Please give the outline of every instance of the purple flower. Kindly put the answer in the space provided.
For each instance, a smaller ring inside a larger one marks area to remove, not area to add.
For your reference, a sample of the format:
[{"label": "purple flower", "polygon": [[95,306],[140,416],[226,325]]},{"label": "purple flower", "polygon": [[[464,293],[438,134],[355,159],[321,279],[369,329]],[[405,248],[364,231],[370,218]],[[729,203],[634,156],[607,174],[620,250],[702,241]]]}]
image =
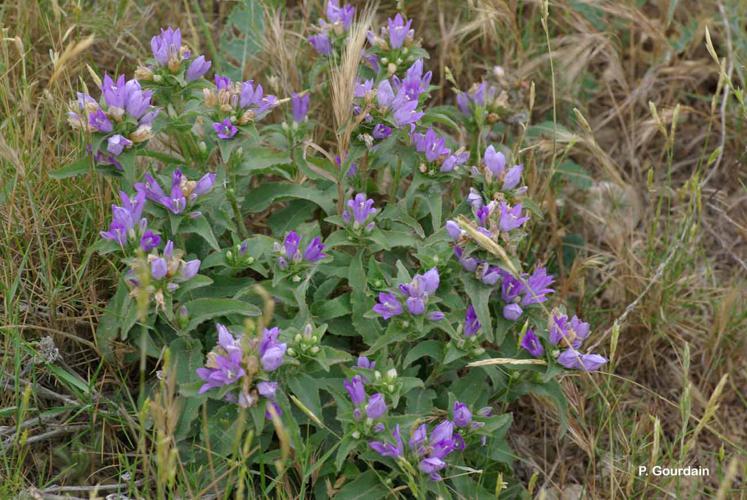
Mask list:
[{"label": "purple flower", "polygon": [[284,242],[284,248],[286,257],[288,257],[292,259],[298,254],[300,242],[300,236],[294,231],[290,231],[286,236]]},{"label": "purple flower", "polygon": [[428,89],[432,76],[432,72],[423,73],[423,60],[418,58],[406,72],[404,79],[400,80],[395,76],[392,77],[396,90],[402,90],[408,99],[412,101],[417,101],[420,95]]},{"label": "purple flower", "polygon": [[94,111],[88,114],[88,124],[94,131],[102,133],[109,133],[113,131],[113,126],[111,122],[104,112],[99,108]]},{"label": "purple flower", "polygon": [[180,271],[180,277],[184,280],[190,279],[196,275],[200,267],[201,261],[197,259],[193,259],[185,262]]},{"label": "purple flower", "polygon": [[121,190],[120,197],[123,206],[112,205],[113,218],[108,231],[100,233],[101,237],[108,240],[114,241],[123,247],[129,240],[137,238],[136,231],[139,227],[143,231],[147,224],[146,220],[141,218],[144,207],[146,194],[142,189],[138,189],[136,185],[136,194],[133,199]]},{"label": "purple flower", "polygon": [[463,231],[457,222],[453,220],[446,220],[445,227],[448,234],[453,240],[457,240],[467,232]]},{"label": "purple flower", "polygon": [[116,134],[108,138],[107,143],[107,151],[115,156],[119,156],[125,148],[131,147],[133,143],[129,140],[120,134]]},{"label": "purple flower", "polygon": [[343,381],[343,386],[347,391],[354,406],[362,404],[366,399],[365,387],[363,378],[359,375],[355,375],[351,379]]},{"label": "purple flower", "polygon": [[291,106],[292,110],[293,120],[297,123],[304,121],[308,113],[310,104],[310,94],[307,93],[300,95],[294,92],[291,96]]},{"label": "purple flower", "polygon": [[161,34],[151,38],[151,47],[154,58],[160,66],[166,66],[175,61],[180,63],[180,51],[182,43],[180,30],[169,27],[166,29],[161,28]]},{"label": "purple flower", "polygon": [[350,27],[354,18],[356,10],[351,4],[345,4],[340,8],[338,0],[328,0],[326,8],[326,16],[330,23],[341,23],[345,31],[348,30]]},{"label": "purple flower", "polygon": [[455,167],[465,164],[469,158],[469,152],[465,151],[459,152],[450,155],[445,159],[440,168],[440,172],[447,173],[453,171]]},{"label": "purple flower", "polygon": [[381,292],[378,296],[378,303],[373,307],[373,311],[381,316],[384,320],[388,320],[393,317],[402,314],[403,311],[402,306],[398,298],[394,294],[386,292]]},{"label": "purple flower", "polygon": [[387,108],[391,106],[395,99],[395,94],[390,82],[386,79],[381,81],[377,87],[376,92],[376,97],[378,105],[383,108]]},{"label": "purple flower", "polygon": [[500,221],[499,226],[502,231],[507,232],[520,227],[527,221],[529,220],[529,216],[522,217],[522,203],[517,203],[514,207],[510,207],[504,200],[500,204]]},{"label": "purple flower", "polygon": [[454,424],[458,427],[466,427],[471,423],[472,419],[472,415],[467,405],[456,400],[453,407],[453,414]]},{"label": "purple flower", "polygon": [[479,279],[485,284],[491,286],[495,285],[502,276],[503,276],[502,269],[496,266],[490,266],[486,261],[482,265],[480,273],[478,271]]},{"label": "purple flower", "polygon": [[567,315],[554,311],[551,320],[549,328],[549,336],[550,342],[554,345],[559,345],[571,347],[574,349],[579,349],[583,341],[587,338],[590,332],[590,327],[588,323],[584,322],[575,315],[569,320]]},{"label": "purple flower", "polygon": [[168,272],[168,267],[167,263],[165,259],[161,257],[158,257],[150,261],[150,273],[152,278],[156,280],[160,280],[166,276]]},{"label": "purple flower", "polygon": [[374,126],[372,131],[372,135],[374,139],[381,140],[385,139],[390,136],[392,132],[392,128],[383,124],[379,123]]},{"label": "purple flower", "polygon": [[428,320],[433,321],[439,321],[445,318],[445,314],[443,312],[439,311],[433,311],[427,315]]},{"label": "purple flower", "polygon": [[507,171],[503,180],[503,190],[510,190],[516,188],[520,181],[523,170],[523,165],[515,165]]},{"label": "purple flower", "polygon": [[392,118],[396,126],[400,128],[417,122],[425,113],[417,111],[418,102],[415,100],[409,100],[403,92],[399,92],[392,102],[391,106],[393,114],[392,113]]},{"label": "purple flower", "polygon": [[260,118],[270,111],[273,106],[277,103],[277,98],[273,95],[264,95],[261,84],[254,85],[254,82],[250,80],[242,83],[239,98],[239,106],[243,109],[252,111],[256,119]]},{"label": "purple flower", "polygon": [[423,446],[426,442],[428,437],[426,424],[422,424],[412,431],[409,443],[409,447],[419,455],[423,455],[424,453]]},{"label": "purple flower", "polygon": [[441,476],[437,472],[441,470],[446,467],[446,463],[441,459],[437,457],[429,457],[420,461],[418,465],[419,470],[429,475],[429,476],[433,481],[437,481],[441,480]]},{"label": "purple flower", "polygon": [[473,211],[480,209],[484,204],[482,196],[476,189],[470,187],[470,191],[467,196],[467,200],[470,206],[472,207]]},{"label": "purple flower", "polygon": [[579,369],[585,371],[595,371],[605,364],[609,361],[603,356],[596,354],[581,354],[576,349],[571,348],[565,350],[558,356],[557,361],[563,366],[569,369]]},{"label": "purple flower", "polygon": [[506,160],[504,154],[500,152],[496,152],[495,148],[491,145],[485,150],[484,157],[484,162],[486,167],[495,178],[501,178],[505,170]]},{"label": "purple flower", "polygon": [[225,118],[222,122],[216,122],[212,124],[212,126],[217,135],[219,139],[227,140],[233,138],[237,134],[238,130],[233,124],[229,118]]},{"label": "purple flower", "polygon": [[323,259],[327,256],[323,252],[325,245],[321,241],[321,237],[314,237],[311,241],[306,248],[303,254],[303,259],[308,262],[312,263]]},{"label": "purple flower", "polygon": [[371,370],[375,369],[376,362],[371,361],[365,356],[359,356],[357,360],[357,367],[367,369],[371,369]]},{"label": "purple flower", "polygon": [[145,190],[148,199],[164,207],[175,214],[180,214],[184,212],[188,205],[193,203],[200,196],[210,191],[214,185],[215,177],[215,173],[210,173],[206,174],[196,182],[188,180],[182,173],[180,169],[176,169],[172,174],[171,187],[168,195],[166,194],[157,181],[149,174],[144,175],[146,181],[135,186]]},{"label": "purple flower", "polygon": [[533,329],[528,329],[525,334],[521,341],[520,346],[530,354],[534,357],[541,357],[544,353],[544,349],[539,339],[535,333]]},{"label": "purple flower", "polygon": [[465,115],[470,115],[470,110],[469,106],[470,104],[470,100],[467,93],[459,91],[456,95],[456,100],[458,109]]},{"label": "purple flower", "polygon": [[374,420],[382,416],[386,413],[387,407],[383,395],[380,393],[376,393],[369,398],[368,403],[365,409],[367,417]]},{"label": "purple flower", "polygon": [[210,68],[212,63],[208,60],[206,60],[204,56],[200,55],[191,62],[186,72],[185,76],[187,81],[194,81],[199,79],[205,75]]},{"label": "purple flower", "polygon": [[392,19],[387,19],[390,44],[389,44],[392,49],[399,49],[408,38],[412,39],[414,36],[414,30],[410,29],[413,20],[408,20],[406,24],[403,18],[399,13]]},{"label": "purple flower", "polygon": [[481,328],[481,324],[478,319],[476,312],[472,304],[467,306],[465,318],[464,333],[465,337],[471,337],[475,335]]},{"label": "purple flower", "polygon": [[470,272],[474,272],[477,268],[480,263],[478,259],[469,256],[465,256],[463,248],[456,246],[454,248],[454,252],[459,262],[466,271]]},{"label": "purple flower", "polygon": [[218,324],[217,328],[219,336],[218,344],[208,356],[208,360],[205,367],[196,369],[197,374],[205,383],[200,388],[198,392],[200,395],[211,389],[231,384],[237,381],[246,374],[241,365],[243,355],[241,347],[239,343],[223,325]]},{"label": "purple flower", "polygon": [[373,441],[369,442],[370,448],[383,457],[390,457],[396,459],[404,457],[404,449],[401,437],[399,424],[397,424],[392,434],[394,438],[395,444],[379,441]]},{"label": "purple flower", "polygon": [[430,126],[424,134],[416,133],[412,134],[412,140],[417,151],[425,154],[426,159],[430,162],[434,162],[444,156],[450,154],[450,149],[445,146],[445,140],[442,136],[441,138]]},{"label": "purple flower", "polygon": [[231,79],[227,76],[220,75],[215,73],[214,78],[214,82],[216,86],[217,90],[230,90],[232,83]]},{"label": "purple flower", "polygon": [[516,321],[522,316],[523,310],[519,304],[513,303],[512,304],[508,304],[504,306],[503,311],[503,315],[505,319],[512,321]]},{"label": "purple flower", "polygon": [[263,333],[263,337],[259,347],[260,362],[263,369],[268,372],[274,371],[282,365],[284,361],[284,356],[287,349],[287,344],[278,342],[278,337],[280,332],[279,328],[275,327],[271,329],[265,329]]},{"label": "purple flower", "polygon": [[549,275],[544,267],[540,266],[533,272],[531,276],[526,277],[527,287],[524,287],[524,296],[522,300],[522,305],[527,305],[545,302],[547,299],[546,294],[555,292],[548,286],[553,283],[554,279],[552,275]]},{"label": "purple flower", "polygon": [[258,383],[257,384],[257,389],[260,395],[270,400],[274,400],[276,392],[277,392],[278,384],[277,382],[267,381],[263,381]]},{"label": "purple flower", "polygon": [[308,40],[317,53],[324,56],[329,56],[332,52],[332,47],[330,39],[326,32],[322,32],[315,35],[308,36]]},{"label": "purple flower", "polygon": [[139,245],[144,252],[150,252],[152,249],[157,248],[160,243],[161,237],[157,234],[156,234],[150,230],[146,230],[141,237]]},{"label": "purple flower", "polygon": [[[355,228],[366,226],[369,219],[373,217],[379,211],[375,208],[373,208],[374,200],[367,198],[366,193],[359,193],[352,199],[348,200],[346,208],[342,215],[343,220],[347,223],[353,222]],[[370,230],[373,227],[366,227]]]}]

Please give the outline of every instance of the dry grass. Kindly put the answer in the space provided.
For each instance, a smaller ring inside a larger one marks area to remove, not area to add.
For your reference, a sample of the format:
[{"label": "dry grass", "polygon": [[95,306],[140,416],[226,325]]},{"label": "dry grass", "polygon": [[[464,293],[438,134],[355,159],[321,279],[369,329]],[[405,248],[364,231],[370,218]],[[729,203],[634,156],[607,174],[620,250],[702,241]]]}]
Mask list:
[{"label": "dry grass", "polygon": [[[609,376],[569,378],[564,382],[571,409],[569,433],[558,437],[558,416],[544,401],[524,401],[515,408],[513,439],[524,481],[547,498],[583,491],[592,498],[663,497],[736,497],[744,494],[747,475],[747,368],[747,204],[744,113],[721,74],[729,74],[735,87],[744,86],[747,5],[736,0],[659,2],[560,0],[549,3],[549,48],[541,22],[541,3],[495,0],[445,1],[401,2],[430,53],[435,84],[443,84],[436,100],[452,99],[446,68],[464,89],[500,65],[517,88],[537,87],[532,121],[545,121],[555,112],[562,130],[531,143],[525,152],[526,173],[544,179],[564,155],[590,171],[595,185],[588,191],[545,192],[548,231],[554,236],[544,250],[560,255],[569,249],[567,235],[581,235],[584,243],[572,268],[564,270],[558,289],[597,325],[601,347],[613,353]],[[53,406],[57,398],[94,401],[30,361],[34,341],[51,334],[69,372],[90,383],[91,394],[102,394],[121,378],[101,364],[89,341],[114,276],[112,263],[85,254],[105,222],[112,189],[102,180],[51,182],[46,173],[76,156],[78,140],[64,125],[65,102],[85,83],[93,87],[87,64],[97,71],[132,70],[147,50],[149,35],[165,24],[180,25],[196,48],[206,26],[216,34],[231,5],[226,2],[184,2],[184,10],[157,2],[89,3],[57,1],[43,3],[18,1],[1,4],[0,87],[0,322],[3,334],[2,369],[11,381],[0,397],[3,439],[13,435],[23,407],[24,384],[12,382],[19,376],[51,391],[28,395],[27,411]],[[115,477],[124,450],[136,448],[137,421],[97,415],[95,410],[75,410],[55,420],[71,426],[99,418],[82,439],[68,440],[58,435],[4,455],[0,461],[0,495],[52,481],[84,485]],[[265,50],[252,65],[277,77],[281,95],[303,86],[296,69],[296,52],[308,49],[292,31],[313,22],[320,1],[268,15]],[[357,65],[358,52],[353,49],[341,65],[333,94],[337,131],[347,122],[350,75]],[[637,478],[637,465],[702,465],[712,469],[709,478]],[[723,65],[723,72],[705,48],[706,26]],[[329,150],[345,150],[345,138],[327,136]],[[393,13],[393,1],[380,4],[378,17]],[[31,423],[28,436],[41,435],[45,427]]]}]

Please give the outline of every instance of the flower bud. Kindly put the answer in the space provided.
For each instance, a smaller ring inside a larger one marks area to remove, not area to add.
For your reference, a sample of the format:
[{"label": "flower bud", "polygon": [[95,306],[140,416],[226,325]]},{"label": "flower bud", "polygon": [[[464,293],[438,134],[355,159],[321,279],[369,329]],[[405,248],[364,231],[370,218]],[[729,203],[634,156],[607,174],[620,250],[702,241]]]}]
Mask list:
[{"label": "flower bud", "polygon": [[141,81],[149,81],[153,79],[154,75],[151,69],[147,67],[143,66],[139,66],[136,70],[134,74],[135,79]]},{"label": "flower bud", "polygon": [[289,356],[294,357],[296,356],[296,353],[294,349],[292,348],[287,348],[286,352]]},{"label": "flower bud", "polygon": [[360,432],[356,430],[357,431],[352,432],[351,435],[354,439],[359,439],[361,435]]},{"label": "flower bud", "polygon": [[130,140],[135,143],[140,143],[144,142],[148,140],[153,137],[151,126],[149,125],[140,125],[129,137]]},{"label": "flower bud", "polygon": [[391,380],[396,379],[398,374],[395,368],[392,368],[386,372],[386,375],[387,379]]},{"label": "flower bud", "polygon": [[317,354],[320,350],[319,346],[312,346],[310,350],[312,354]]}]

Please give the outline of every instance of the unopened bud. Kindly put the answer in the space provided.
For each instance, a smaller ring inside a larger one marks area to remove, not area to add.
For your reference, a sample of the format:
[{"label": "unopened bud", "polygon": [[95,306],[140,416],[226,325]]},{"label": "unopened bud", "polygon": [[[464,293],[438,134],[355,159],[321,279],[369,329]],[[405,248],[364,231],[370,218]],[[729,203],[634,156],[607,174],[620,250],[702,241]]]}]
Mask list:
[{"label": "unopened bud", "polygon": [[154,75],[151,69],[143,66],[140,66],[135,70],[134,75],[135,79],[142,81],[147,81],[152,80]]}]

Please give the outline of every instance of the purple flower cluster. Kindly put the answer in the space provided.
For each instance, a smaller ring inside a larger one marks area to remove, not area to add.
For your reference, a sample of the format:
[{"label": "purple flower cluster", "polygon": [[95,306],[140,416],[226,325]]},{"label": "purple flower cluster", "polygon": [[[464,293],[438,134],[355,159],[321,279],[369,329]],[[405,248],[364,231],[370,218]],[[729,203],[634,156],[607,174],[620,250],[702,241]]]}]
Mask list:
[{"label": "purple flower cluster", "polygon": [[[508,233],[523,226],[530,218],[528,215],[524,215],[522,203],[517,203],[512,206],[504,201],[492,201],[487,204],[483,204],[481,198],[477,199],[471,199],[468,195],[468,199],[472,204],[476,224],[476,228],[479,232],[492,239],[497,240],[501,233]],[[453,240],[459,243],[466,237],[466,233],[455,220],[447,220],[445,224],[446,231]]]},{"label": "purple flower cluster", "polygon": [[[412,431],[409,439],[408,446],[411,455],[418,464],[418,469],[432,480],[437,481],[442,479],[439,472],[448,466],[444,459],[454,451],[462,451],[465,447],[464,438],[455,430],[455,422],[445,420],[433,428],[429,434],[426,424],[422,424]],[[393,433],[394,443],[379,441],[369,441],[370,448],[383,457],[389,457],[397,460],[406,459],[406,454],[400,431],[400,426],[396,425]]]},{"label": "purple flower cluster", "polygon": [[146,253],[157,247],[160,243],[160,236],[147,228],[147,220],[141,216],[145,205],[146,197],[144,190],[136,188],[136,193],[134,197],[130,197],[127,193],[120,191],[121,206],[112,204],[113,218],[108,230],[100,233],[102,238],[115,242],[123,247],[129,242],[137,241],[141,249]]},{"label": "purple flower cluster", "polygon": [[148,260],[151,279],[158,281],[163,280],[168,281],[166,288],[171,292],[175,291],[179,286],[175,281],[187,281],[196,275],[200,267],[200,260],[196,259],[185,261],[181,259],[181,251],[175,251],[173,242],[170,240],[166,243],[162,257],[154,253],[147,256]]},{"label": "purple flower cluster", "polygon": [[388,79],[383,79],[375,86],[373,80],[368,80],[358,83],[354,92],[354,96],[361,101],[354,105],[354,113],[357,115],[365,111],[364,123],[372,127],[372,134],[375,139],[382,139],[388,137],[392,129],[379,120],[383,120],[398,128],[408,126],[412,129],[425,113],[418,110],[420,96],[427,91],[432,75],[431,71],[423,74],[423,60],[418,58],[406,72],[404,78],[401,79],[395,75]]},{"label": "purple flower cluster", "polygon": [[[520,183],[523,170],[523,165],[515,165],[507,169],[505,155],[501,152],[497,152],[491,144],[486,149],[484,153],[482,168],[482,174],[477,167],[473,167],[473,175],[477,178],[483,178],[488,185],[495,183],[500,184],[503,191],[507,191],[515,189]],[[475,196],[475,203],[477,199]]]},{"label": "purple flower cluster", "polygon": [[[585,371],[594,371],[607,363],[607,359],[600,355],[591,353],[582,355],[578,350],[583,342],[590,334],[590,326],[575,315],[571,318],[555,309],[552,313],[548,329],[549,340],[551,344],[565,349],[557,357],[558,363],[569,369],[577,369]],[[544,349],[539,338],[533,330],[528,329],[521,342],[521,347],[534,357],[538,357],[544,355]]]},{"label": "purple flower cluster", "polygon": [[253,80],[242,82],[232,82],[229,77],[215,74],[215,89],[203,88],[203,95],[206,106],[216,109],[216,120],[212,125],[217,137],[223,140],[232,139],[238,132],[236,125],[241,126],[262,118],[278,103],[277,98],[273,95],[265,95],[261,84],[255,84]]},{"label": "purple flower cluster", "polygon": [[369,199],[365,193],[357,193],[355,197],[347,201],[346,207],[341,216],[346,224],[352,224],[353,230],[357,231],[362,228],[369,233],[375,226],[373,219],[379,210],[373,207],[374,203],[374,199]]},{"label": "purple flower cluster", "polygon": [[370,44],[375,47],[384,50],[400,49],[404,46],[411,45],[414,39],[414,30],[411,28],[412,24],[412,20],[406,20],[401,14],[397,13],[394,18],[388,18],[386,26],[382,26],[378,36],[372,31],[368,32],[367,37]]},{"label": "purple flower cluster", "polygon": [[[278,337],[280,332],[278,328],[265,329],[261,339],[253,338],[242,344],[242,338],[235,338],[225,326],[217,323],[218,343],[208,354],[205,366],[197,369],[196,373],[204,382],[197,393],[202,394],[212,389],[230,386],[237,390],[226,394],[224,398],[245,408],[254,406],[258,401],[260,396],[266,398],[268,407],[272,406],[277,414],[281,411],[276,402],[277,382],[265,380],[270,373],[282,366],[288,344],[279,342]],[[249,360],[254,356],[259,359],[260,372],[256,367],[256,363]],[[250,387],[258,375],[260,379],[254,388]],[[268,409],[267,417],[271,417]],[[249,380],[244,383],[247,376]]]},{"label": "purple flower cluster", "polygon": [[[165,29],[162,28],[160,34],[151,38],[151,48],[156,67],[166,67],[170,72],[175,73],[182,69],[183,62],[189,61],[192,55],[190,50],[186,46],[182,45],[182,37],[180,29],[175,29],[169,26]],[[211,66],[211,62],[205,59],[204,55],[200,55],[191,60],[185,72],[185,79],[189,82],[194,81],[205,75]],[[153,73],[150,68],[139,68],[137,73],[147,76]]]},{"label": "purple flower cluster", "polygon": [[275,251],[279,254],[278,259],[278,264],[281,269],[287,269],[289,265],[303,262],[310,263],[314,263],[324,259],[327,255],[323,253],[325,246],[322,242],[320,237],[314,237],[302,252],[301,247],[301,237],[296,231],[290,231],[285,237],[283,244],[275,243]]},{"label": "purple flower cluster", "polygon": [[136,188],[144,191],[148,199],[164,207],[174,214],[182,214],[186,209],[194,204],[197,198],[209,192],[213,187],[216,175],[215,173],[208,173],[204,175],[197,181],[191,181],[182,173],[180,169],[175,169],[172,175],[171,187],[167,194],[150,174],[145,174],[145,182],[136,184]]},{"label": "purple flower cluster", "polygon": [[501,297],[505,305],[503,311],[504,318],[514,321],[518,320],[523,312],[522,306],[545,302],[547,299],[546,295],[555,291],[548,287],[553,283],[554,279],[552,275],[548,274],[546,270],[543,266],[538,266],[531,275],[525,273],[521,275],[521,279],[518,279],[506,271],[501,270]]},{"label": "purple flower cluster", "polygon": [[348,31],[354,19],[356,10],[351,4],[344,4],[341,8],[338,0],[328,0],[326,7],[326,21],[323,19],[319,19],[318,33],[308,37],[309,42],[319,55],[329,56],[332,52],[332,37],[339,37],[343,34]]},{"label": "purple flower cluster", "polygon": [[[378,302],[372,310],[386,320],[404,313],[401,301],[403,298],[410,315],[417,316],[424,314],[427,309],[428,298],[434,294],[438,288],[440,280],[438,270],[432,267],[429,271],[415,276],[410,283],[399,285],[399,296],[389,292],[381,292],[378,297]],[[439,311],[433,311],[428,314],[428,319],[435,321],[443,319],[445,315]]]},{"label": "purple flower cluster", "polygon": [[423,154],[428,162],[436,165],[439,171],[443,173],[451,172],[457,167],[465,163],[469,158],[469,152],[463,150],[463,148],[454,153],[445,144],[445,139],[437,134],[430,126],[425,133],[412,132],[411,136],[411,140],[417,151]]},{"label": "purple flower cluster", "polygon": [[475,86],[467,92],[458,92],[456,98],[458,108],[464,115],[472,115],[472,108],[477,107],[485,107],[490,105],[494,100],[498,92],[497,88],[483,81],[478,85]]},{"label": "purple flower cluster", "polygon": [[367,397],[365,386],[367,380],[360,375],[356,375],[346,380],[342,383],[349,396],[354,407],[353,414],[355,420],[361,420],[364,412],[366,416],[371,422],[383,416],[387,411],[387,406],[383,394],[377,393]]},{"label": "purple flower cluster", "polygon": [[152,91],[143,89],[138,81],[134,79],[125,82],[125,75],[120,75],[115,81],[106,73],[102,85],[102,99],[105,105],[101,105],[89,95],[82,93],[77,94],[77,101],[71,105],[72,109],[68,114],[68,121],[73,128],[80,128],[87,131],[107,135],[106,152],[100,151],[95,152],[95,161],[104,164],[109,163],[120,167],[116,159],[122,152],[135,144],[146,141],[152,137],[151,127],[159,111],[151,105]]}]

